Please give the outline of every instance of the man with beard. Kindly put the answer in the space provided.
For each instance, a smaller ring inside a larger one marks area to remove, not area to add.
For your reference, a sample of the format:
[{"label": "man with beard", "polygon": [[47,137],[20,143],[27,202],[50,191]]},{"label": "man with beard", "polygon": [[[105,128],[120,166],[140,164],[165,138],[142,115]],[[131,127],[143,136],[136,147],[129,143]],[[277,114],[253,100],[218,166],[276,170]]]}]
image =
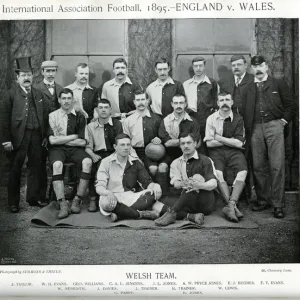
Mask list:
[{"label": "man with beard", "polygon": [[22,167],[26,157],[28,157],[27,167],[28,171],[26,200],[30,206],[40,206],[41,202],[39,191],[42,162],[42,148],[47,145],[46,133],[48,126],[48,104],[42,92],[32,87],[33,75],[33,70],[31,66],[31,57],[22,57],[16,59],[17,67],[16,71],[18,84],[7,92],[4,96],[0,112],[1,135],[1,142],[10,160],[8,184],[8,202],[9,208],[12,213],[16,213],[19,211],[20,193],[21,177]]},{"label": "man with beard", "polygon": [[161,197],[161,189],[159,185],[153,182],[150,176],[139,159],[130,155],[131,143],[129,136],[125,134],[120,134],[116,136],[114,147],[116,152],[102,160],[97,173],[96,191],[100,196],[99,205],[101,213],[110,217],[113,222],[119,219],[148,219],[153,220],[158,217],[158,213],[147,209],[152,209],[153,204]]},{"label": "man with beard", "polygon": [[112,154],[115,150],[113,146],[117,135],[124,132],[120,121],[112,118],[111,115],[111,106],[110,102],[106,99],[101,99],[96,110],[98,117],[95,121],[90,122],[87,126],[88,136],[88,142],[86,146],[85,151],[89,154],[93,161],[93,164],[91,174],[91,178],[89,187],[90,201],[88,211],[93,212],[97,211],[97,195],[94,184],[96,174],[102,159]]},{"label": "man with beard", "polygon": [[283,208],[285,204],[285,160],[284,127],[291,121],[296,108],[292,93],[286,83],[281,79],[277,79],[268,75],[268,66],[264,56],[253,56],[251,60],[251,64],[254,74],[254,82],[250,83],[247,89],[242,96],[242,108],[241,113],[244,119],[246,134],[246,156],[251,150],[255,188],[257,196],[257,204],[253,206],[253,211],[260,211],[270,207],[268,200],[269,189],[266,183],[271,174],[271,199],[274,209],[274,218],[284,218]]},{"label": "man with beard", "polygon": [[[44,61],[41,65],[42,74],[44,78],[40,83],[34,85],[34,87],[42,92],[48,101],[49,109],[49,113],[59,108],[60,106],[58,100],[58,96],[60,92],[63,88],[62,86],[55,82],[55,77],[57,73],[58,65],[57,61]],[[47,196],[46,197],[48,179],[47,176],[47,171],[46,164],[48,152],[45,146],[42,152],[42,162],[40,184],[39,193],[40,191],[40,198],[46,206],[48,201],[46,200]]]},{"label": "man with beard", "polygon": [[73,91],[74,95],[75,102],[74,107],[76,111],[80,111],[86,118],[88,123],[93,119],[94,115],[94,108],[97,107],[99,96],[97,92],[96,88],[89,85],[89,66],[85,63],[79,63],[76,67],[75,76],[77,81],[65,87]]},{"label": "man with beard", "polygon": [[165,117],[169,114],[172,113],[173,109],[171,104],[173,96],[178,94],[185,95],[182,83],[172,79],[169,75],[170,69],[170,65],[168,61],[164,58],[159,58],[155,63],[155,71],[157,75],[158,79],[150,84],[147,88],[146,91],[149,97],[149,101],[152,112],[161,116]]},{"label": "man with beard", "polygon": [[117,118],[121,120],[134,113],[135,107],[133,102],[134,98],[134,92],[138,89],[137,85],[133,84],[127,74],[127,61],[123,58],[116,58],[113,63],[113,72],[115,76],[113,79],[108,81],[103,85],[101,98],[104,98],[110,101],[112,109],[112,117]]},{"label": "man with beard", "polygon": [[49,160],[53,170],[52,183],[55,194],[60,207],[58,218],[66,218],[69,214],[69,202],[65,199],[64,186],[63,166],[64,162],[71,162],[76,164],[77,168],[81,170],[79,183],[77,193],[72,202],[71,211],[72,213],[76,214],[80,213],[80,205],[88,187],[92,165],[92,161],[90,157],[85,151],[86,141],[85,137],[86,121],[85,117],[79,112],[74,110],[74,98],[72,90],[65,88],[60,92],[58,100],[61,106],[59,109],[49,114],[49,133],[48,131],[50,145],[49,150]]},{"label": "man with beard", "polygon": [[218,82],[220,88],[220,92],[225,92],[231,94],[232,98],[234,102],[232,109],[232,111],[236,113],[240,113],[241,108],[242,104],[242,100],[241,96],[246,88],[247,89],[248,84],[254,80],[254,76],[246,71],[247,69],[247,63],[245,57],[242,55],[233,55],[230,60],[233,74],[223,78]]},{"label": "man with beard", "polygon": [[[205,72],[206,68],[206,62],[203,57],[197,56],[192,61],[192,65],[195,75],[190,79],[184,82],[183,85],[187,99],[188,109],[189,114],[198,121],[200,126],[200,130],[201,136],[205,136],[205,130],[206,120],[208,116],[214,112],[217,107],[217,102],[218,86],[215,80],[207,76]],[[204,149],[201,150],[204,152]]]},{"label": "man with beard", "polygon": [[161,144],[161,141],[158,137],[158,132],[161,120],[159,116],[149,111],[148,106],[148,96],[145,92],[140,90],[135,92],[135,98],[134,102],[136,109],[135,113],[125,119],[124,124],[123,122],[124,133],[128,134],[131,139],[131,143],[137,154],[142,161],[143,161],[146,168],[149,171],[153,178],[156,175],[157,171],[160,167],[160,163],[153,161],[145,155],[145,147],[151,142],[155,144]]},{"label": "man with beard", "polygon": [[[242,152],[242,147],[245,141],[243,119],[239,114],[232,112],[231,108],[233,104],[233,101],[230,94],[226,93],[220,93],[218,96],[218,102],[219,110],[208,117],[206,127],[206,134],[204,140],[207,144],[209,156],[213,160],[217,174],[219,190],[227,205],[223,208],[223,212],[228,220],[234,222],[238,222],[244,215],[237,209],[237,204],[244,187],[247,174],[247,163],[244,155]],[[236,174],[231,195],[229,193],[229,187],[224,179],[223,172],[226,167],[233,168]]]},{"label": "man with beard", "polygon": [[171,183],[178,192],[178,197],[168,197],[161,200],[164,203],[157,202],[153,207],[155,210],[160,212],[161,217],[155,220],[155,224],[159,226],[166,226],[173,223],[178,219],[185,219],[200,225],[204,224],[204,215],[210,214],[214,209],[215,201],[213,191],[217,186],[217,183],[213,171],[213,167],[210,159],[204,155],[198,153],[196,149],[198,141],[194,134],[185,131],[179,138],[180,142],[180,147],[183,153],[184,154],[172,162],[170,171]]},{"label": "man with beard", "polygon": [[180,148],[179,136],[185,133],[193,133],[195,137],[196,141],[200,143],[200,127],[197,121],[188,114],[185,110],[187,104],[185,96],[174,94],[171,104],[174,112],[166,116],[161,122],[158,135],[162,142],[166,148],[166,156],[161,164],[156,178],[158,183],[161,185],[164,194],[168,193],[169,188],[169,184],[168,167],[172,161],[182,155],[182,152]]}]

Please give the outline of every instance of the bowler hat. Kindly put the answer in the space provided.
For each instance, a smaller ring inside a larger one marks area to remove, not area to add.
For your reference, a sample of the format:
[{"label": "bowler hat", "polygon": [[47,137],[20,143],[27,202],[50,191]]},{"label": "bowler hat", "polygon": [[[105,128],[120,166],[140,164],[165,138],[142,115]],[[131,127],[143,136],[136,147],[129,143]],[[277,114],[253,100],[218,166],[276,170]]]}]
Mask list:
[{"label": "bowler hat", "polygon": [[251,59],[251,65],[259,65],[267,61],[265,59],[263,56],[257,55],[255,57],[254,55]]},{"label": "bowler hat", "polygon": [[49,61],[44,61],[42,62],[41,67],[42,69],[47,67],[54,68],[58,68],[58,63],[56,61],[48,60]]},{"label": "bowler hat", "polygon": [[16,62],[17,68],[14,70],[17,72],[23,71],[24,72],[29,72],[33,70],[32,66],[31,65],[31,57],[18,57],[20,58],[16,58]]}]

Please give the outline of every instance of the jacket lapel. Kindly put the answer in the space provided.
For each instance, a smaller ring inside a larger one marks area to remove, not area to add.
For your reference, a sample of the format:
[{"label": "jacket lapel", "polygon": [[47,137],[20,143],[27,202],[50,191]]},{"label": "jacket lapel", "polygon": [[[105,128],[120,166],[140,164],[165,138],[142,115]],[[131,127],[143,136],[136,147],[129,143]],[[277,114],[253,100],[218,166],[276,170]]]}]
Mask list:
[{"label": "jacket lapel", "polygon": [[41,82],[40,89],[43,93],[45,93],[50,99],[52,96],[47,87],[45,83],[43,82]]},{"label": "jacket lapel", "polygon": [[33,98],[36,108],[37,112],[37,116],[40,122],[40,124],[43,124],[43,108],[44,102],[43,104],[44,99],[42,98],[42,94],[40,93],[38,94],[36,89],[32,88],[32,92]]},{"label": "jacket lapel", "polygon": [[269,90],[269,88],[271,85],[271,81],[272,81],[269,75],[267,79],[265,82],[263,88],[265,92],[268,88]]}]

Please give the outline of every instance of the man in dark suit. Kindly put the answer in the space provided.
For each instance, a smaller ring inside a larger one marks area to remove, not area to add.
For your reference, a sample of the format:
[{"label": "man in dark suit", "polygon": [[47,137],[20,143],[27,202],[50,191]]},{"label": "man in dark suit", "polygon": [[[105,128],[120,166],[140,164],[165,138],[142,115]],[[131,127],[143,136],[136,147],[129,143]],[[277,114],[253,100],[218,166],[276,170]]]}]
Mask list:
[{"label": "man in dark suit", "polygon": [[253,56],[251,60],[252,68],[254,72],[254,81],[249,84],[247,89],[242,95],[242,106],[241,113],[244,119],[246,135],[246,155],[251,151],[255,187],[258,200],[257,204],[253,206],[253,211],[260,211],[270,207],[268,200],[268,186],[266,183],[269,176],[271,176],[271,198],[274,209],[274,218],[284,218],[283,208],[285,203],[284,195],[285,189],[285,157],[284,134],[284,128],[292,118],[295,110],[295,103],[291,91],[285,82],[281,79],[277,79],[272,77],[267,74],[268,66],[263,56]]},{"label": "man in dark suit", "polygon": [[42,92],[32,87],[33,75],[30,57],[22,57],[17,59],[16,58],[17,66],[16,72],[18,85],[8,91],[4,97],[0,112],[1,136],[1,142],[10,159],[10,163],[8,187],[8,204],[11,212],[16,214],[19,210],[20,195],[21,173],[23,164],[27,154],[28,158],[27,168],[28,170],[27,183],[27,191],[26,200],[31,206],[40,204],[39,191],[40,171],[42,155],[42,147],[47,145],[46,132],[48,128],[48,106],[46,101]]},{"label": "man in dark suit", "polygon": [[236,113],[240,113],[241,108],[242,104],[242,100],[241,96],[244,91],[247,87],[248,84],[254,80],[254,76],[246,71],[247,67],[246,58],[242,55],[232,55],[231,60],[232,72],[233,74],[226,77],[220,79],[218,83],[220,88],[220,93],[224,92],[230,94],[231,94],[232,98],[234,102],[232,109],[232,111]]},{"label": "man in dark suit", "polygon": [[[41,65],[41,71],[44,78],[40,83],[34,85],[34,87],[42,92],[48,101],[49,113],[56,110],[60,107],[58,100],[58,96],[64,87],[55,82],[55,77],[57,73],[58,65],[57,61],[44,61]],[[41,175],[40,182],[40,197],[41,203],[46,205],[48,201],[46,200],[47,196],[46,197],[47,187],[47,175],[46,162],[48,153],[46,147],[43,148],[42,157]]]}]

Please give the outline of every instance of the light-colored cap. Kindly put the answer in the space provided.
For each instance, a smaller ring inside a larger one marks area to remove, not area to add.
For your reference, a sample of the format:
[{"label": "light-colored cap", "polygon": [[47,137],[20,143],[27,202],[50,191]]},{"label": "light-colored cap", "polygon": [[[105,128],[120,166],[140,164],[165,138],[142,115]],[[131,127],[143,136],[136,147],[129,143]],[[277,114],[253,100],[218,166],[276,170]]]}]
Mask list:
[{"label": "light-colored cap", "polygon": [[50,60],[48,61],[43,61],[41,65],[41,67],[42,69],[47,67],[51,67],[58,68],[58,63],[55,61]]}]

